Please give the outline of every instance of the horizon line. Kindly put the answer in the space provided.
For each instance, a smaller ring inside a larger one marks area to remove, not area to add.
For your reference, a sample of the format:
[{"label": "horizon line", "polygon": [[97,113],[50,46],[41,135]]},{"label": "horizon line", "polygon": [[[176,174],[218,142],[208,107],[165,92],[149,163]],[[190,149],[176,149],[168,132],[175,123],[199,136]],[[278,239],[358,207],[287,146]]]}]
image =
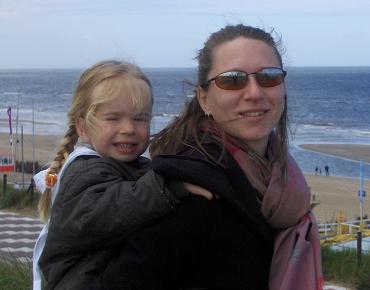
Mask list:
[{"label": "horizon line", "polygon": [[[21,70],[83,70],[89,67],[17,67],[15,68],[0,68],[0,71]],[[369,65],[304,65],[286,66],[284,67],[291,68],[366,68],[370,67],[370,63]],[[151,66],[139,66],[140,68],[145,69],[197,69],[197,66],[172,66],[168,67],[168,66],[159,67]]]}]

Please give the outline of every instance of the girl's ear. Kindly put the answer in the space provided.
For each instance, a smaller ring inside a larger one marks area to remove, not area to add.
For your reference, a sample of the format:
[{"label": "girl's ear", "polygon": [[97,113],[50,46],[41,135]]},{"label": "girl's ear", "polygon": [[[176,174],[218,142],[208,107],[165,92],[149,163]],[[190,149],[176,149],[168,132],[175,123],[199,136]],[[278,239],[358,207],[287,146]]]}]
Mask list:
[{"label": "girl's ear", "polygon": [[211,115],[211,113],[208,104],[208,100],[207,93],[204,89],[199,86],[198,85],[197,92],[197,98],[200,105],[202,109],[206,115]]},{"label": "girl's ear", "polygon": [[83,118],[79,117],[76,121],[76,131],[80,139],[84,142],[89,143],[90,139],[86,129],[85,126],[85,120]]}]

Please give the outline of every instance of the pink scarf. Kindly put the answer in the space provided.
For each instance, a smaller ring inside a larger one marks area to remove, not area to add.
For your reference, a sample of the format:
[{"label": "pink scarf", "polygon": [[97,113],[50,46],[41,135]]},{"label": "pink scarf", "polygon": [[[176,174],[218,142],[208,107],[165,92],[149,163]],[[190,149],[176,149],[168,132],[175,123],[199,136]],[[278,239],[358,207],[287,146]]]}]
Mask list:
[{"label": "pink scarf", "polygon": [[[261,210],[266,220],[272,228],[276,229],[274,252],[271,265],[269,283],[269,290],[323,290],[323,278],[319,237],[317,224],[313,215],[310,211],[310,191],[302,173],[293,158],[289,154],[287,164],[287,180],[284,186],[283,181],[283,176],[278,162],[270,163],[234,138],[227,136],[221,138],[216,130],[212,128],[205,129],[223,140],[222,141],[227,151],[231,153],[251,183],[263,196]],[[274,155],[273,148],[270,149],[269,155]]]}]

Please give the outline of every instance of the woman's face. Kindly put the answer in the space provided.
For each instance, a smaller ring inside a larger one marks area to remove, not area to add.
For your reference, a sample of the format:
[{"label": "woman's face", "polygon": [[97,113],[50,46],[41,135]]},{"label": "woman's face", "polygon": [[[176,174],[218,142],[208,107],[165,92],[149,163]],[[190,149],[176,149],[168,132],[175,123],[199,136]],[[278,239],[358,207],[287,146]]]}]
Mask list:
[{"label": "woman's face", "polygon": [[[284,105],[285,87],[283,83],[273,87],[261,87],[257,82],[254,75],[249,75],[246,86],[239,90],[226,90],[219,88],[213,80],[206,91],[201,88],[198,97],[201,106],[205,113],[209,113],[225,132],[243,141],[249,146],[262,155],[265,153],[270,132],[276,127],[284,109]],[[241,37],[222,44],[215,48],[213,52],[213,66],[207,78],[210,79],[221,73],[228,71],[243,71],[249,73],[253,73],[267,67],[281,67],[278,59],[273,49],[262,41]]]}]

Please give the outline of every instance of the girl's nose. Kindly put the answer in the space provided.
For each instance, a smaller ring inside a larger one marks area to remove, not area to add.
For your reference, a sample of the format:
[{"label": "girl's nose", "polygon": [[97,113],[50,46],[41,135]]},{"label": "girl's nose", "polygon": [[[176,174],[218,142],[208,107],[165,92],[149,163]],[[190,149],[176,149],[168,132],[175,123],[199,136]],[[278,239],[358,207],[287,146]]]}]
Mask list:
[{"label": "girl's nose", "polygon": [[133,121],[134,120],[128,119],[124,119],[126,120],[122,120],[122,122],[120,124],[120,134],[126,134],[131,135],[135,134],[135,125]]}]

